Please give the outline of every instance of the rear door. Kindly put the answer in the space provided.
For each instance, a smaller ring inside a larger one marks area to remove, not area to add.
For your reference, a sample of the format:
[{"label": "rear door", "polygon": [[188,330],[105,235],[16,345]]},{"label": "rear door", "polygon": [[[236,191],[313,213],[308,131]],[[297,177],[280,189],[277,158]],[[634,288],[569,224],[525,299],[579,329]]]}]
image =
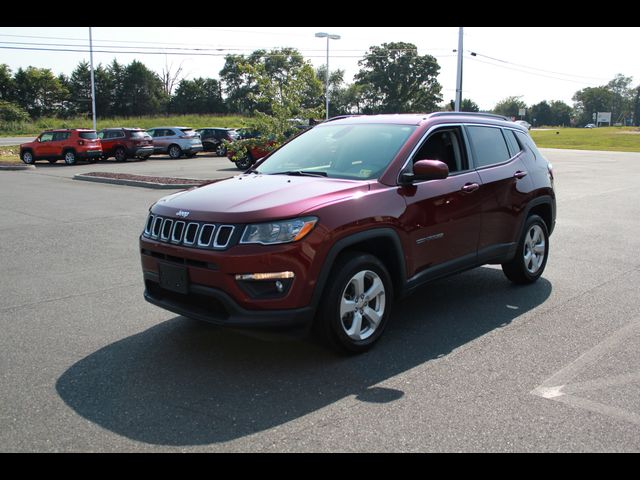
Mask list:
[{"label": "rear door", "polygon": [[494,254],[506,249],[517,241],[519,225],[531,191],[531,182],[520,151],[516,151],[508,146],[502,127],[485,125],[467,125],[465,128],[470,141],[473,157],[474,166],[480,177],[487,194],[483,202],[482,225],[478,247],[480,257]]},{"label": "rear door", "polygon": [[54,132],[52,141],[49,145],[52,156],[60,158],[64,157],[63,156],[63,150],[65,146],[67,146],[66,140],[70,137],[70,132]]}]

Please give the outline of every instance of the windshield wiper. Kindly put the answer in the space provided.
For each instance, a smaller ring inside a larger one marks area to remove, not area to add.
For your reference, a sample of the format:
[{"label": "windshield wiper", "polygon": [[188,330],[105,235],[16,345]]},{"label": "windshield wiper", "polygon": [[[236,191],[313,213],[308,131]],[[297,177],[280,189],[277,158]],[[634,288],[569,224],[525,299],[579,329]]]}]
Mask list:
[{"label": "windshield wiper", "polygon": [[302,176],[325,177],[327,177],[328,176],[326,172],[315,171],[293,170],[292,171],[278,172],[272,174],[275,175],[281,175]]}]

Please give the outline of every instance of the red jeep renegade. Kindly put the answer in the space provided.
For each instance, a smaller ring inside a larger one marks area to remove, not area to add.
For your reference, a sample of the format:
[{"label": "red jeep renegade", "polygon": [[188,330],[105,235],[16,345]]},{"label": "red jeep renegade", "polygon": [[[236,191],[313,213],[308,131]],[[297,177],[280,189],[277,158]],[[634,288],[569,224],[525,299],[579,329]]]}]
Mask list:
[{"label": "red jeep renegade", "polygon": [[20,145],[20,158],[27,164],[33,164],[36,160],[47,159],[50,163],[54,163],[63,158],[67,165],[74,165],[78,159],[86,159],[91,162],[96,161],[102,156],[102,151],[101,142],[97,135],[95,130],[79,129],[61,129],[57,130],[48,130],[40,134],[34,141]]},{"label": "red jeep renegade", "polygon": [[146,301],[182,315],[233,327],[308,329],[321,335],[342,350],[363,352],[378,340],[388,322],[393,301],[411,293],[429,281],[485,264],[501,264],[506,277],[518,284],[534,283],[543,273],[549,252],[549,237],[555,225],[556,205],[551,165],[545,160],[524,128],[496,115],[443,112],[427,114],[356,116],[320,123],[262,159],[245,173],[217,183],[169,195],[152,205],[140,242]]}]

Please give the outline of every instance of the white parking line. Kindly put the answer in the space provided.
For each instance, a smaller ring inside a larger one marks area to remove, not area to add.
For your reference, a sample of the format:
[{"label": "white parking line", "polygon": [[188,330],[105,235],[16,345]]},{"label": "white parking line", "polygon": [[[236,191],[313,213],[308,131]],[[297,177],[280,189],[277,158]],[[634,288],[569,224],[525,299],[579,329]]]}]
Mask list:
[{"label": "white parking line", "polygon": [[533,390],[529,392],[546,399],[557,401],[571,406],[587,410],[635,424],[640,426],[640,415],[621,408],[594,401],[575,395],[577,393],[604,389],[636,382],[640,382],[640,372],[634,372],[571,383],[576,376],[598,361],[602,357],[613,350],[626,340],[640,332],[640,319],[636,319],[615,332],[600,343],[581,355],[571,363],[554,374]]}]

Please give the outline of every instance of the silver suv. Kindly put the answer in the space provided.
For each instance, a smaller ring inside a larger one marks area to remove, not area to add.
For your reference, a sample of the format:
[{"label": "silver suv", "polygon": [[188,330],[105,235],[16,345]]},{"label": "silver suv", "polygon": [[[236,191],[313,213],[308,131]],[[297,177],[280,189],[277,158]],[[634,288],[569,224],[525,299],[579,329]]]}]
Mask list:
[{"label": "silver suv", "polygon": [[199,135],[191,127],[156,127],[147,130],[147,133],[153,138],[154,154],[164,153],[168,153],[171,158],[176,159],[180,158],[183,154],[191,158],[204,149]]}]

